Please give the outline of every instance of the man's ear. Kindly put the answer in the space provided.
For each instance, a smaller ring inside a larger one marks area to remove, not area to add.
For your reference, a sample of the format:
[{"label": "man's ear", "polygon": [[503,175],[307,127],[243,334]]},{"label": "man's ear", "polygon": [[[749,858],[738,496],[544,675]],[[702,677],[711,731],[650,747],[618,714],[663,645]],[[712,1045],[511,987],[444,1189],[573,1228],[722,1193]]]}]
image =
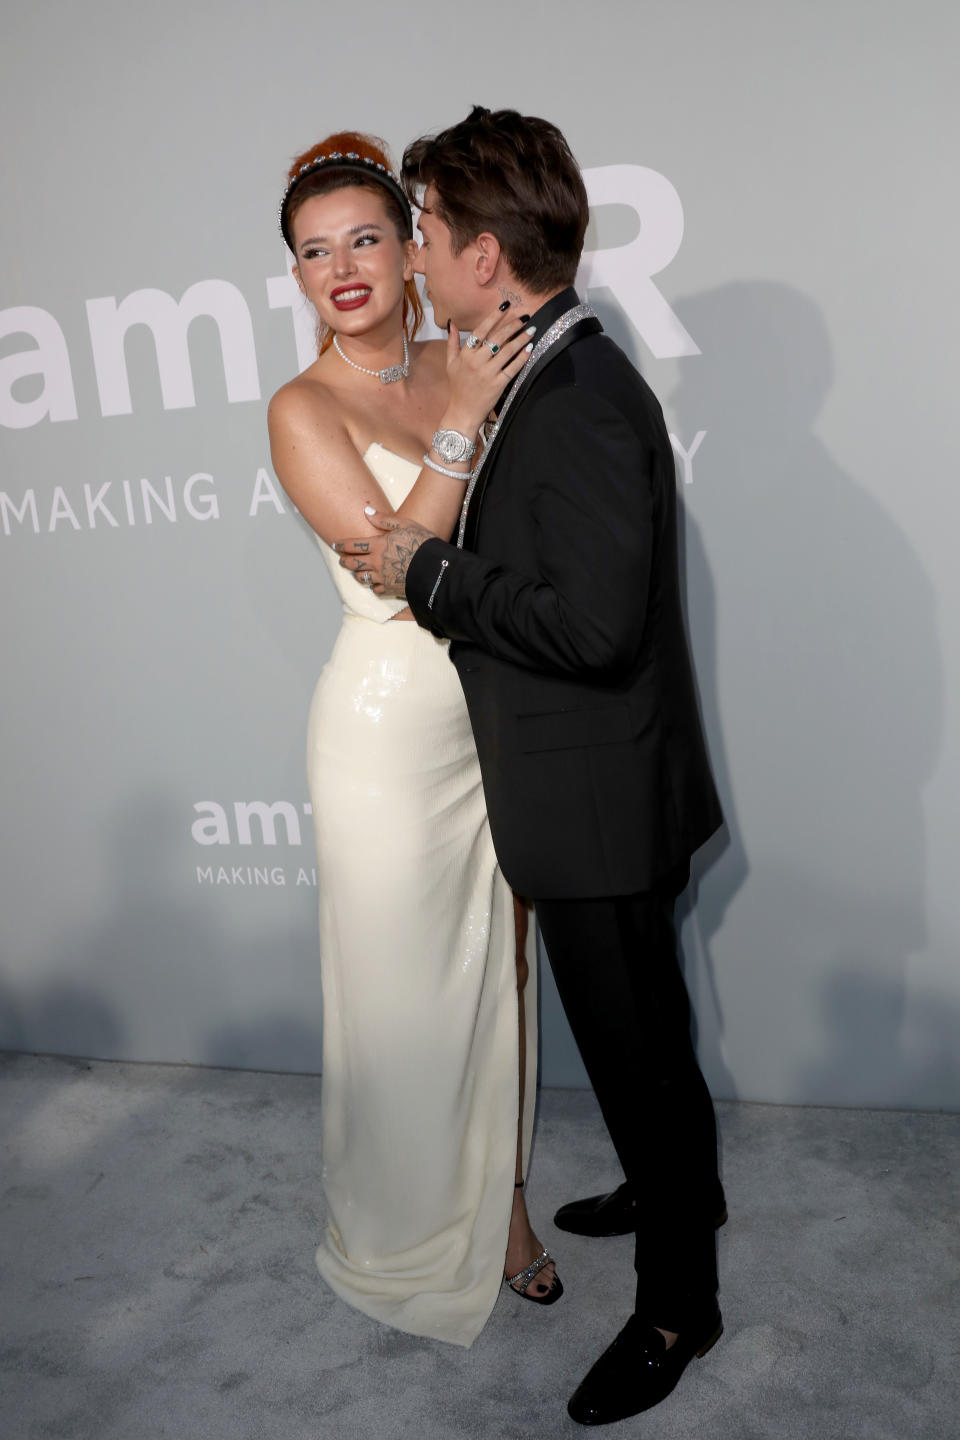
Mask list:
[{"label": "man's ear", "polygon": [[495,277],[500,263],[501,255],[501,248],[500,243],[496,236],[489,232],[483,232],[475,240],[476,254],[475,264],[477,281],[482,285],[489,285]]}]

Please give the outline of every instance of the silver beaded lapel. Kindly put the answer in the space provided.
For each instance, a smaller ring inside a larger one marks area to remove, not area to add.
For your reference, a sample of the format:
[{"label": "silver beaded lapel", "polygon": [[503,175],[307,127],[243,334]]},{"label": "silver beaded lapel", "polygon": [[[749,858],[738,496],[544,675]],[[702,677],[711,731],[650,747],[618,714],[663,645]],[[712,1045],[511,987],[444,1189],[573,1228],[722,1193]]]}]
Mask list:
[{"label": "silver beaded lapel", "polygon": [[464,498],[458,530],[457,547],[463,548],[468,509],[479,477],[500,427],[533,368],[542,357],[572,326],[585,319],[595,318],[595,311],[588,304],[580,303],[567,311],[554,322],[536,343],[525,365],[512,383],[496,422],[487,435],[485,447],[472,473]]}]

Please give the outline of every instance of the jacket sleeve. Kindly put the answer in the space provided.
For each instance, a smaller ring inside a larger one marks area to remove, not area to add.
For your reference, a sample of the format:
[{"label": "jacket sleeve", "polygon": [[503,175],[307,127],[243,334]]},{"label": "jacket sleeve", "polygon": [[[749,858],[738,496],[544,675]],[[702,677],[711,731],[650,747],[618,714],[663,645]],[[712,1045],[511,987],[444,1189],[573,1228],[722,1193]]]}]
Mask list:
[{"label": "jacket sleeve", "polygon": [[545,673],[614,678],[635,660],[643,634],[653,550],[655,498],[666,481],[663,446],[652,432],[647,440],[603,397],[573,385],[528,400],[535,408],[516,437],[510,468],[530,497],[535,544],[535,574],[526,574],[435,539],[424,544],[413,558],[407,580],[407,598],[418,621],[437,634],[476,645],[497,658]]}]

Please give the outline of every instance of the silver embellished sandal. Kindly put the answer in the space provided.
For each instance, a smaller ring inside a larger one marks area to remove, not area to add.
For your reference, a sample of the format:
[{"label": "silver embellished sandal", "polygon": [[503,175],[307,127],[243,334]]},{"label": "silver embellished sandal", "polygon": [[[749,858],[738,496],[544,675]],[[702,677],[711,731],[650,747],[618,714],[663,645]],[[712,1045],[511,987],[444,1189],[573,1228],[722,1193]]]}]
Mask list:
[{"label": "silver embellished sandal", "polygon": [[[547,1265],[555,1263],[544,1246],[531,1264],[514,1276],[504,1278],[504,1283],[522,1298],[541,1305],[549,1305],[555,1303],[563,1295],[563,1286],[556,1272],[549,1290],[543,1295],[529,1293],[529,1286]],[[522,1188],[524,1182],[517,1182],[516,1188]]]},{"label": "silver embellished sandal", "polygon": [[544,1247],[540,1253],[530,1265],[513,1277],[505,1277],[504,1283],[523,1298],[537,1304],[548,1305],[555,1303],[563,1293],[563,1286],[559,1276],[555,1274],[550,1288],[544,1295],[530,1294],[528,1286],[553,1259]]}]

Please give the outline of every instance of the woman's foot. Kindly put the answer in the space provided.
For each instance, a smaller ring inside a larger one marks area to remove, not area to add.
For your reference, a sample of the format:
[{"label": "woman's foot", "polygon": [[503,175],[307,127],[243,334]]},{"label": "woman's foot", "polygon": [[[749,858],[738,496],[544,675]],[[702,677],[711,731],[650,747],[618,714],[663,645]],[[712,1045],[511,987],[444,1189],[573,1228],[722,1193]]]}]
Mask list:
[{"label": "woman's foot", "polygon": [[522,1181],[515,1188],[505,1261],[504,1276],[515,1292],[539,1303],[551,1303],[551,1297],[559,1299],[562,1288],[553,1260],[549,1258],[529,1280],[526,1273],[546,1254],[528,1219]]}]

